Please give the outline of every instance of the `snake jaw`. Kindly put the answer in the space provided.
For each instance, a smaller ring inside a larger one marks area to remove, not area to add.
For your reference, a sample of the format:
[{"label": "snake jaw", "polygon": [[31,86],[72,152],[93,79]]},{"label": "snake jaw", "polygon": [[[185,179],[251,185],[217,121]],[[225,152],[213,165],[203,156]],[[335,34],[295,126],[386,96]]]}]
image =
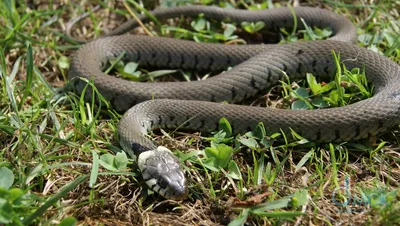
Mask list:
[{"label": "snake jaw", "polygon": [[178,200],[182,200],[186,198],[188,194],[188,190],[185,176],[181,168],[180,163],[176,156],[168,149],[160,145],[157,149],[141,153],[138,157],[138,166],[142,173],[143,178],[148,186],[153,190],[157,192],[164,197],[168,199]]}]

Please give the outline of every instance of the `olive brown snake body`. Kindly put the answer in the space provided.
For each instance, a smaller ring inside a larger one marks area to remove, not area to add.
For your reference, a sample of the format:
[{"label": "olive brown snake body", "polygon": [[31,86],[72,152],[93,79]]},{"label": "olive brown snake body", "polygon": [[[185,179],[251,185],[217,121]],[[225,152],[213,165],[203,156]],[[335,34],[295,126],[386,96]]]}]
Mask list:
[{"label": "olive brown snake body", "polygon": [[[231,124],[235,133],[242,133],[255,127],[258,122],[263,122],[268,133],[283,132],[289,134],[292,129],[308,140],[319,142],[334,142],[354,140],[377,134],[398,123],[400,118],[400,66],[383,56],[352,44],[357,38],[356,29],[347,19],[326,10],[314,8],[299,7],[293,9],[298,21],[302,18],[308,26],[330,27],[334,33],[328,40],[300,42],[291,44],[273,45],[231,45],[198,43],[175,39],[122,34],[136,26],[135,20],[127,22],[106,37],[92,41],[80,48],[73,56],[68,78],[81,77],[88,79],[94,78],[94,84],[103,96],[119,111],[126,111],[119,125],[120,144],[127,153],[138,160],[138,165],[146,182],[153,190],[170,199],[184,199],[188,192],[185,178],[178,159],[167,148],[159,146],[145,136],[149,130],[160,128],[185,128],[207,132],[218,130],[218,122],[221,117],[227,118]],[[336,71],[332,50],[340,55],[340,59],[348,69],[357,67],[365,70],[368,80],[375,85],[375,95],[371,98],[344,107],[313,110],[288,110],[234,105],[219,103],[224,101],[236,103],[263,91],[276,84],[286,73],[291,79],[304,77],[308,71],[316,76],[333,76]],[[136,61],[145,66],[217,71],[236,65],[234,68],[206,80],[187,82],[174,82],[136,83],[106,75],[103,70],[109,58],[120,55],[125,50],[124,60]],[[158,18],[168,18],[180,16],[196,16],[202,12],[206,18],[221,20],[228,18],[233,22],[247,21],[251,22],[264,21],[266,29],[288,28],[293,27],[293,13],[287,8],[278,8],[270,10],[253,11],[226,9],[201,6],[188,6],[154,10],[152,14]],[[78,92],[82,92],[86,83],[75,78]],[[149,19],[142,15],[141,20],[146,23]]]}]

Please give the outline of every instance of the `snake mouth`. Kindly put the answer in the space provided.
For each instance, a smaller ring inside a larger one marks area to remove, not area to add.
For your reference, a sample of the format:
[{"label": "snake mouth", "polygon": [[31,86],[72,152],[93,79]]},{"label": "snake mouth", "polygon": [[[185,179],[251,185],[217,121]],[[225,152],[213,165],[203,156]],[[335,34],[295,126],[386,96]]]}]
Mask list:
[{"label": "snake mouth", "polygon": [[157,149],[148,151],[141,153],[138,157],[138,166],[142,173],[143,178],[148,186],[153,190],[168,199],[178,200],[182,200],[186,198],[188,194],[187,182],[179,161],[175,155],[168,149],[164,147],[160,146]]},{"label": "snake mouth", "polygon": [[[181,183],[171,183],[168,187],[168,189],[164,190],[165,195],[163,195],[164,197],[178,201],[186,199],[188,195],[188,189],[186,184],[186,180],[185,180],[183,185],[183,187]],[[160,190],[160,194],[162,193]]]}]

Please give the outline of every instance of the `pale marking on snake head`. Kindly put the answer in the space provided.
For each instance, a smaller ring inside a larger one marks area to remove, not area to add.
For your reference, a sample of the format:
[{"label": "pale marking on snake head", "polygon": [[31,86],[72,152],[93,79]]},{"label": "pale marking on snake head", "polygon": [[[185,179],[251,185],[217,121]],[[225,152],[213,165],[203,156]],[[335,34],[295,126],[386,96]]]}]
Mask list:
[{"label": "pale marking on snake head", "polygon": [[154,188],[152,187],[156,186],[157,182],[157,180],[153,178],[152,179],[146,180],[145,182],[150,188]]},{"label": "pale marking on snake head", "polygon": [[160,195],[164,197],[168,197],[168,193],[167,195],[166,190],[162,189],[164,190],[160,190],[159,193]]}]

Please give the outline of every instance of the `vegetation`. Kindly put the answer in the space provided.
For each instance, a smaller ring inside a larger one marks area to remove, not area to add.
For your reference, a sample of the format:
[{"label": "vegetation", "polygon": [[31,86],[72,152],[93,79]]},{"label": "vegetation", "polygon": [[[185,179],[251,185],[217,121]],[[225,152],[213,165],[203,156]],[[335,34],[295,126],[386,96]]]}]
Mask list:
[{"label": "vegetation", "polygon": [[[123,3],[103,0],[93,1],[89,4],[55,1],[39,4],[35,1],[5,0],[0,3],[0,149],[0,225],[121,225],[140,224],[211,225],[216,224],[245,225],[307,225],[359,224],[382,225],[400,224],[400,192],[398,188],[400,179],[399,128],[395,127],[386,133],[366,140],[336,144],[318,144],[310,142],[293,133],[299,140],[295,142],[278,142],[277,138],[285,138],[286,134],[274,134],[268,137],[262,124],[245,134],[233,136],[228,120],[220,119],[220,130],[210,135],[177,131],[159,131],[152,135],[155,141],[172,149],[183,163],[190,185],[190,194],[187,200],[179,202],[164,199],[147,188],[134,164],[119,147],[116,131],[120,115],[106,105],[98,106],[87,102],[66,88],[70,54],[81,46],[68,39],[63,33],[68,21],[98,5],[102,8],[74,27],[74,37],[93,39],[118,26],[123,18],[130,17],[130,9],[142,13],[156,7],[198,3],[209,5],[216,1],[219,7],[247,8],[251,10],[287,6],[286,2],[242,0],[218,1],[199,0],[161,1],[160,5],[146,0],[146,5],[129,0]],[[281,107],[308,109],[340,106],[373,96],[373,89],[366,80],[362,69],[349,71],[343,68],[333,81],[317,81],[311,73],[302,81],[283,81],[280,86],[266,91],[266,95],[258,98],[256,102]],[[326,1],[308,1],[307,5],[326,8],[347,17],[358,27],[359,45],[380,53],[400,64],[400,0],[370,1]],[[147,28],[152,35],[168,36],[202,42],[247,43],[241,34],[259,43],[263,28],[263,23],[222,24],[200,16],[189,21],[179,18],[168,23],[156,20]],[[171,72],[163,70],[151,71],[137,67],[137,63],[114,60],[109,63],[121,76],[136,81],[151,80]],[[278,37],[282,43],[307,39],[323,39],[331,33],[327,28],[309,28],[302,31],[282,31]],[[182,80],[193,80],[209,76],[185,71],[180,76]]]}]

